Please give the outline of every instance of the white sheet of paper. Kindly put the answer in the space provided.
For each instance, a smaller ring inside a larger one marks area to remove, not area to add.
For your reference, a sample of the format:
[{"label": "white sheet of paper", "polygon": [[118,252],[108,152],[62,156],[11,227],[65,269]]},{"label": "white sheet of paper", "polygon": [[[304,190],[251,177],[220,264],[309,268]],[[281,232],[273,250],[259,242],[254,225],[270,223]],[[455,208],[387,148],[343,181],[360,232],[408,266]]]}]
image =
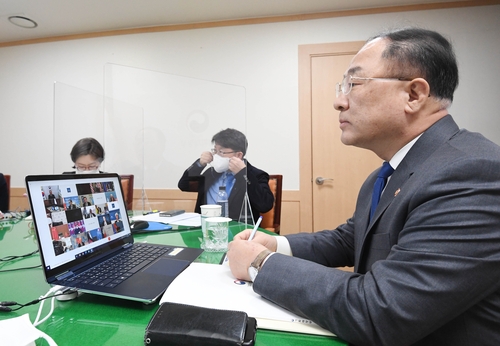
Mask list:
[{"label": "white sheet of paper", "polygon": [[194,262],[180,274],[167,289],[160,302],[173,302],[211,308],[242,311],[246,312],[249,316],[257,319],[258,328],[280,330],[295,332],[330,336],[334,335],[311,321],[296,315],[263,298],[254,292],[251,283],[234,279],[228,265],[219,265]]},{"label": "white sheet of paper", "polygon": [[196,227],[201,227],[201,219],[200,214],[188,212],[189,213],[184,213],[176,216],[168,217],[159,216],[159,213],[154,213],[146,215],[141,215],[132,217],[133,220],[137,220],[150,221],[168,224],[171,225],[187,226]]}]

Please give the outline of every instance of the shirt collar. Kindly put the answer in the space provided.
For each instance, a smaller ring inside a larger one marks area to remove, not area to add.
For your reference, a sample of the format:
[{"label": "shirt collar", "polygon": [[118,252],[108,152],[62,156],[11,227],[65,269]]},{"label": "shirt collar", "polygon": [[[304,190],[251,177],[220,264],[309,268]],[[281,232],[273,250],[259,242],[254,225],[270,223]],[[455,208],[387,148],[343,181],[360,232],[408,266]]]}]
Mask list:
[{"label": "shirt collar", "polygon": [[422,134],[418,135],[418,136],[408,143],[403,147],[393,156],[389,162],[392,168],[395,170],[407,154],[412,147],[421,136]]}]

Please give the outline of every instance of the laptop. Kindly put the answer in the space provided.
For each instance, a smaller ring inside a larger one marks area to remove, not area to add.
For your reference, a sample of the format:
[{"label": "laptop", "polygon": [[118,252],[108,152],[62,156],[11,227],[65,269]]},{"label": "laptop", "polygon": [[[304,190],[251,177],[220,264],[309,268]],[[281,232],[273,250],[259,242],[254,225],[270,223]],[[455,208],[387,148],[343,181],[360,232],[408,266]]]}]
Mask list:
[{"label": "laptop", "polygon": [[149,303],[156,302],[172,281],[202,253],[201,249],[145,243],[134,243],[120,181],[119,174],[92,174],[28,175],[25,179],[46,281],[50,284],[75,288],[83,292]]}]

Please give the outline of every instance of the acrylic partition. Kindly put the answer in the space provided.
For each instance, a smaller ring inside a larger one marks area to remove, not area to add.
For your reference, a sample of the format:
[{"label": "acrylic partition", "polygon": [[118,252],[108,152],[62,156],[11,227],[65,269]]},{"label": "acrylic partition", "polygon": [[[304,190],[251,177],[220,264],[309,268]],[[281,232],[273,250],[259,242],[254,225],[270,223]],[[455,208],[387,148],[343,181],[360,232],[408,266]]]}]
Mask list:
[{"label": "acrylic partition", "polygon": [[74,144],[81,138],[88,137],[93,137],[102,144],[104,143],[104,125],[103,102],[103,96],[93,93],[59,82],[54,82],[54,122],[53,155],[53,173],[58,174],[63,172],[74,171],[70,153]]},{"label": "acrylic partition", "polygon": [[[130,138],[142,140],[144,144],[144,188],[149,189],[178,189],[178,183],[185,170],[200,158],[201,153],[213,148],[211,141],[214,134],[226,128],[234,128],[246,134],[246,92],[243,87],[160,72],[113,64],[105,64],[105,83],[104,94],[111,103],[105,102],[106,113],[110,118],[114,117],[114,102],[126,102],[137,106],[144,110],[144,126],[137,127]],[[204,179],[200,172],[189,177],[191,192],[204,192]],[[241,204],[231,208],[242,209]],[[118,137],[119,132],[112,135]]]},{"label": "acrylic partition", "polygon": [[115,172],[121,175],[134,174],[134,188],[142,188],[144,179],[144,144],[142,138],[136,137],[137,128],[143,128],[143,110],[139,107],[121,101],[105,99],[104,95],[91,92],[62,83],[56,82],[54,86],[54,130],[53,173],[58,173],[74,171],[70,153],[73,146],[79,139],[86,137],[93,137],[103,145],[105,152],[105,159],[99,169],[106,172]]}]

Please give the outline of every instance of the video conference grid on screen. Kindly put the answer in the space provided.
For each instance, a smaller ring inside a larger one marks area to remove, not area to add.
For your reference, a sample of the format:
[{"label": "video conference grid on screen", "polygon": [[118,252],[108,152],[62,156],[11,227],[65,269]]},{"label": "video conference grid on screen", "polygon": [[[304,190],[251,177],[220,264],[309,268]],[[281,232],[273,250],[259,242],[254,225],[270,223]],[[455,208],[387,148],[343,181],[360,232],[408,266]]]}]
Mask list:
[{"label": "video conference grid on screen", "polygon": [[41,194],[46,211],[55,256],[68,255],[72,258],[85,255],[91,252],[94,247],[111,240],[112,236],[123,231],[124,227],[114,184],[112,181],[77,184],[68,184],[63,182],[59,185],[41,186]]}]

